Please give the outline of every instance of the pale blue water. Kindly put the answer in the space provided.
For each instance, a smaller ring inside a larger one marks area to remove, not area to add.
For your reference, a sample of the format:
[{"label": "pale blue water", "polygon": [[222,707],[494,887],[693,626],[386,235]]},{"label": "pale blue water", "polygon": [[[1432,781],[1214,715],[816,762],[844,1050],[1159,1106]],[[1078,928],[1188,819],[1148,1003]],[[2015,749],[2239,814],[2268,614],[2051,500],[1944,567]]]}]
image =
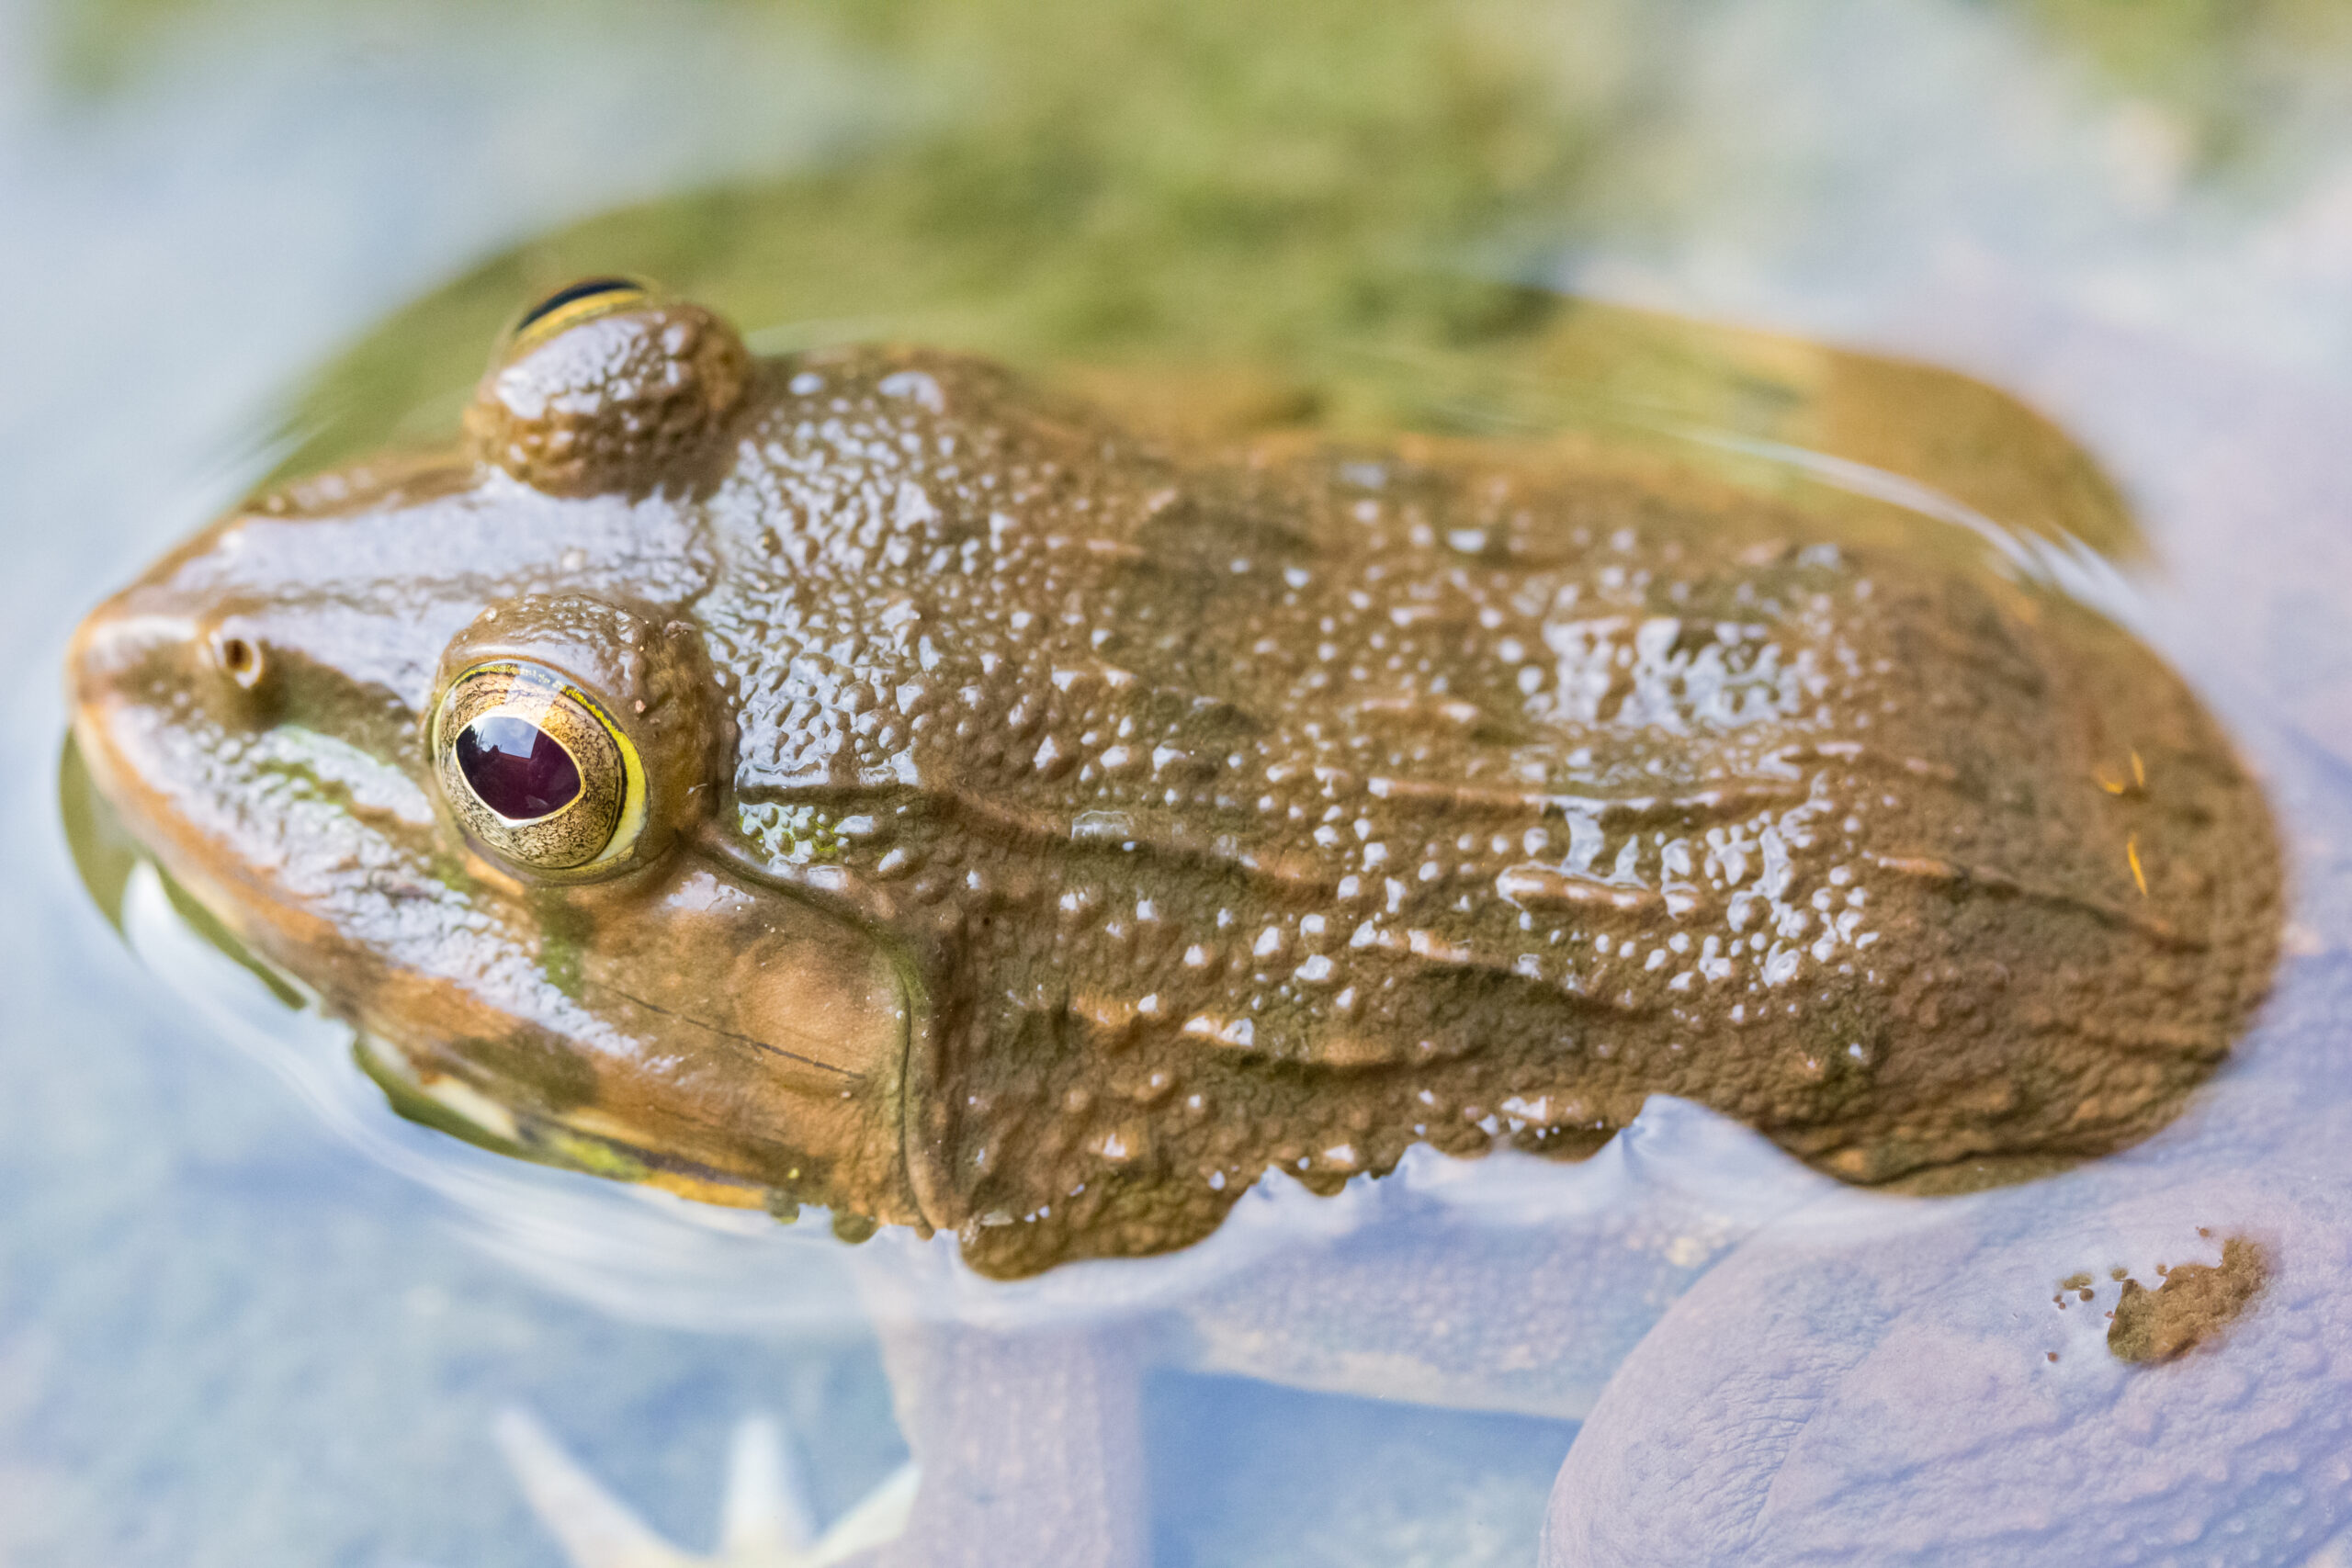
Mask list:
[{"label": "pale blue water", "polygon": [[[520,1400],[673,1540],[708,1543],[729,1427],[745,1412],[774,1411],[797,1437],[820,1515],[839,1513],[903,1458],[874,1345],[828,1256],[647,1213],[637,1275],[578,1240],[642,1206],[456,1147],[341,1092],[333,1051],[245,1040],[126,951],[74,881],[52,812],[59,649],[80,610],[258,472],[274,396],[342,339],[469,262],[552,222],[695,182],[796,165],[903,112],[886,76],[797,28],[723,11],[609,5],[559,28],[551,11],[189,12],[103,95],[70,91],[51,71],[46,10],[0,5],[0,502],[13,568],[3,574],[0,951],[7,966],[0,1112],[0,1564],[557,1563],[489,1437],[496,1411]],[[1563,73],[1645,109],[1593,193],[1595,243],[1560,260],[1557,281],[1614,298],[1838,335],[1957,365],[2026,394],[2085,439],[2125,484],[2157,545],[2145,586],[2161,644],[2245,724],[2250,750],[2283,781],[2301,885],[2298,951],[2341,955],[2342,738],[2352,734],[2351,536],[2352,107],[2325,79],[2289,74],[2253,115],[2255,151],[2217,176],[2198,174],[2178,117],[2106,84],[2007,14],[1969,3],[1591,6],[1593,48]],[[1161,1562],[1525,1563],[1573,1424],[1505,1413],[1427,1410],[1207,1374],[1163,1373],[1149,1398]],[[2262,1141],[2230,1129],[2275,1117],[2278,1148],[2335,1179],[2320,1152],[2342,1075],[2293,1010],[2213,1115],[2150,1155],[2157,1177]]]}]

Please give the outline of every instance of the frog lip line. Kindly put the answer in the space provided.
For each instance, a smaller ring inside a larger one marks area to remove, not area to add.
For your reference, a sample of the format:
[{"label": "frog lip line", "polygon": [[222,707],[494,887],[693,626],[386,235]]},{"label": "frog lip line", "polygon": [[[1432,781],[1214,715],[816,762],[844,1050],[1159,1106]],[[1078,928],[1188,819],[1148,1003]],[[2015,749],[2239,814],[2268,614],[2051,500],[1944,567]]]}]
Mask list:
[{"label": "frog lip line", "polygon": [[582,988],[616,996],[640,1009],[706,1032],[713,1035],[741,1043],[798,1065],[834,1076],[852,1085],[864,1084],[866,1075],[793,1051],[774,1043],[719,1027],[702,1019],[659,1005],[621,987],[605,983],[582,980]]}]

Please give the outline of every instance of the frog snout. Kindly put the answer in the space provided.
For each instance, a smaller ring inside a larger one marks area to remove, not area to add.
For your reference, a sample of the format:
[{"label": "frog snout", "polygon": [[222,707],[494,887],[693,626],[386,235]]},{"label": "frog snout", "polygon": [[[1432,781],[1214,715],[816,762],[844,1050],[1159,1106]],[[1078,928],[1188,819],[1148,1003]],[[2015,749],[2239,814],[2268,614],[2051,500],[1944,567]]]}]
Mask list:
[{"label": "frog snout", "polygon": [[275,664],[269,637],[252,617],[238,614],[183,609],[145,603],[134,593],[117,597],[90,613],[77,631],[68,657],[69,696],[78,716],[85,720],[120,703],[147,704],[168,709],[192,700],[217,722],[235,726],[264,720]]},{"label": "frog snout", "polygon": [[119,812],[130,808],[130,796],[148,797],[151,747],[142,743],[154,727],[142,721],[169,698],[172,669],[184,665],[192,649],[188,619],[134,604],[125,593],[91,611],[76,629],[66,660],[67,695],[76,749],[96,783]]},{"label": "frog snout", "polygon": [[85,717],[144,688],[152,686],[163,667],[184,666],[193,651],[194,620],[187,615],[153,610],[122,594],[93,610],[75,631],[67,660],[69,697],[77,714]]}]

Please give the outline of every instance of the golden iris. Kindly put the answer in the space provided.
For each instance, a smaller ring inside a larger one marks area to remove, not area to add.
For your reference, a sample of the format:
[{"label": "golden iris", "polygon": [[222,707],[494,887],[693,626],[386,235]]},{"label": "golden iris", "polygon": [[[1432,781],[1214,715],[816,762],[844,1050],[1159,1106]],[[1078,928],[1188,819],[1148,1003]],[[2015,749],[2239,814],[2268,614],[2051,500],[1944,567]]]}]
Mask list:
[{"label": "golden iris", "polygon": [[471,667],[452,680],[436,713],[432,742],[441,790],[459,825],[485,847],[517,865],[541,872],[589,871],[624,856],[644,818],[643,776],[634,748],[600,705],[554,671],[521,660],[500,660]]}]

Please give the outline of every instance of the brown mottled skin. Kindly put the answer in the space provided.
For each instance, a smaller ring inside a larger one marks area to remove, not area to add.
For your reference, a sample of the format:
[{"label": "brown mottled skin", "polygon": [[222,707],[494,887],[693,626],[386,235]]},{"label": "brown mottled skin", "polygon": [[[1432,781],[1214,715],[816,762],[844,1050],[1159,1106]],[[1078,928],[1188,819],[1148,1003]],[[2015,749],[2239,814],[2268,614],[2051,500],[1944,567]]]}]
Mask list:
[{"label": "brown mottled skin", "polygon": [[[728,326],[690,305],[650,301],[519,339],[484,379],[458,452],[369,464],[267,493],[193,539],[89,618],[72,658],[78,740],[96,778],[171,873],[247,943],[370,1033],[375,1068],[404,1105],[527,1151],[731,1202],[827,1203],[854,1235],[876,1221],[957,1231],[970,1263],[1000,1276],[1188,1244],[1272,1165],[1321,1189],[1391,1167],[1410,1144],[1589,1153],[1662,1091],[1740,1117],[1817,1168],[1857,1182],[1980,1180],[2119,1147],[2161,1125],[2222,1056],[2268,981],[2280,876],[2266,808],[2207,715],[2153,653],[2078,604],[1993,571],[1974,540],[1842,524],[1661,462],[1581,446],[1327,450],[1297,437],[1220,452],[1164,447],[967,358],[874,349],[752,361]],[[648,769],[646,831],[594,881],[533,876],[469,843],[440,798],[424,724],[454,673],[494,654],[548,663],[618,716]]]}]

